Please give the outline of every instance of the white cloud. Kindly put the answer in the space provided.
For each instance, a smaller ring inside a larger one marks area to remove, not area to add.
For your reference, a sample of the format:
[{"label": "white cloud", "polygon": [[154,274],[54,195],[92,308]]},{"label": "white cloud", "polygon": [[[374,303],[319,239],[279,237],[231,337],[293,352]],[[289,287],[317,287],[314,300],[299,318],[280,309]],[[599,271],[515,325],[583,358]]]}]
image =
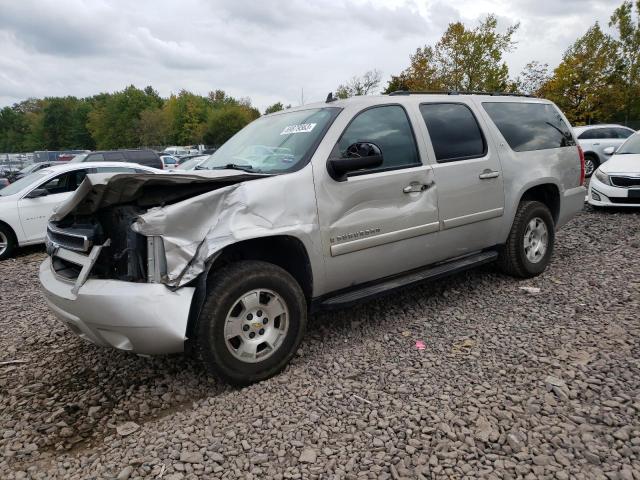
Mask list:
[{"label": "white cloud", "polygon": [[249,96],[260,109],[276,101],[297,104],[303,87],[306,101],[321,100],[341,82],[372,68],[380,69],[386,77],[405,69],[415,48],[436,42],[451,21],[461,20],[471,25],[490,13],[498,14],[501,26],[521,21],[521,28],[517,35],[518,47],[508,58],[513,76],[532,59],[556,64],[567,46],[598,19],[604,26],[619,0],[538,0],[462,0],[446,2],[442,0],[274,0],[258,2],[254,0],[112,1],[56,0],[0,0],[0,43],[3,47],[0,57],[0,105],[4,106],[29,97],[68,95],[84,96],[121,89],[130,84],[142,87],[150,84],[165,96],[184,88],[202,94],[220,87],[235,96]]}]

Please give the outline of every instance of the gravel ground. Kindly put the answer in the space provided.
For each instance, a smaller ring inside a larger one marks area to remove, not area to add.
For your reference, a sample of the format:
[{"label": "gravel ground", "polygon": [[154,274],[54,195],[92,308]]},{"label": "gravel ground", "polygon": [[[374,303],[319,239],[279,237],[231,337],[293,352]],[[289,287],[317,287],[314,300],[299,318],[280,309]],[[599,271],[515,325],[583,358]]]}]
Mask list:
[{"label": "gravel ground", "polygon": [[343,311],[315,316],[298,356],[280,376],[247,388],[233,389],[205,376],[196,362],[182,356],[142,358],[93,346],[73,336],[51,316],[39,292],[35,273],[45,254],[39,249],[24,249],[18,258],[0,263],[0,362],[0,374],[0,477],[7,478],[323,478],[567,478],[640,480],[640,212],[593,212],[588,208],[558,234],[554,263],[542,277],[521,282],[499,274],[490,266]]}]

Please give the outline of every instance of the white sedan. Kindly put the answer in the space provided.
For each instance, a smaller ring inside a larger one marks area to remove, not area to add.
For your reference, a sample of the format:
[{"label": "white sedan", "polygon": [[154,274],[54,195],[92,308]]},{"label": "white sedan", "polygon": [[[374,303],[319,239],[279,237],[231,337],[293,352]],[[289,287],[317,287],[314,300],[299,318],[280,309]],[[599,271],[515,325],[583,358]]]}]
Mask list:
[{"label": "white sedan", "polygon": [[635,133],[622,145],[616,150],[614,155],[597,169],[592,177],[589,185],[588,198],[589,204],[598,207],[640,207],[640,133]]},{"label": "white sedan", "polygon": [[44,243],[48,220],[57,205],[69,198],[87,175],[95,173],[163,173],[159,170],[135,164],[119,162],[101,162],[97,163],[71,163],[49,167],[28,175],[0,190],[0,261],[11,256],[16,247],[40,243]]}]

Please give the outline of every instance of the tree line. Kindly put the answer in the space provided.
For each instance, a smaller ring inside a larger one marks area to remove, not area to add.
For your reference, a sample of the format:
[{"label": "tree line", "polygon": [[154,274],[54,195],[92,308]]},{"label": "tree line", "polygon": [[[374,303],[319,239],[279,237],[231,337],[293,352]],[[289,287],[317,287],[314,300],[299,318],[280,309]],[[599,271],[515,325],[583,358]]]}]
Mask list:
[{"label": "tree line", "polygon": [[223,143],[246,124],[260,116],[260,112],[246,98],[236,99],[219,90],[212,91],[205,97],[183,90],[164,99],[150,86],[140,89],[132,85],[123,90],[113,93],[103,93],[87,98],[78,98],[73,96],[26,100],[0,110],[0,152],[13,152],[45,150],[133,148],[143,146],[208,144],[217,146]]},{"label": "tree line", "polygon": [[[517,23],[499,32],[495,15],[489,15],[475,27],[469,27],[460,22],[451,22],[438,42],[418,48],[410,57],[408,68],[392,76],[382,94],[403,90],[421,91],[440,90],[520,93],[550,99],[560,107],[572,123],[577,125],[613,121],[627,123],[640,117],[640,0],[625,0],[612,14],[608,24],[614,34],[606,33],[597,22],[566,49],[559,65],[552,69],[546,64],[533,60],[513,78],[503,56],[517,47],[514,37],[520,27]],[[103,93],[88,98],[66,97],[31,98],[0,110],[0,152],[76,149],[106,149],[175,144],[180,145],[198,144],[219,145],[260,114],[248,98],[233,98],[220,89],[203,96],[183,90],[164,99],[150,86],[140,90],[132,85],[119,92]],[[338,98],[377,93],[383,74],[375,69],[339,85],[335,93]],[[265,115],[290,107],[278,102],[266,108]]]}]

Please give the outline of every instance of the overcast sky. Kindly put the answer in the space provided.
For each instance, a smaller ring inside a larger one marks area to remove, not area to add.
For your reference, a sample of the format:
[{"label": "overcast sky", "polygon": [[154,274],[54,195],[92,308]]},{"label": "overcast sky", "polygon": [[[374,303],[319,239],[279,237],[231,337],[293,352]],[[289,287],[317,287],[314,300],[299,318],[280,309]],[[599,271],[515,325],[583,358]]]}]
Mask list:
[{"label": "overcast sky", "polygon": [[119,90],[131,84],[141,87],[152,85],[163,97],[183,89],[205,95],[213,89],[222,89],[237,97],[249,97],[260,110],[277,101],[298,105],[304,88],[304,103],[324,99],[327,93],[354,75],[376,68],[382,72],[384,80],[406,68],[410,55],[419,46],[436,43],[450,22],[461,20],[471,27],[489,13],[497,14],[501,28],[519,21],[521,25],[516,37],[518,47],[506,57],[514,77],[527,62],[536,59],[556,66],[564,50],[596,20],[606,27],[610,14],[623,0],[369,0],[157,0],[153,1],[115,0],[0,0],[0,107],[31,97],[76,95],[80,97]]}]

